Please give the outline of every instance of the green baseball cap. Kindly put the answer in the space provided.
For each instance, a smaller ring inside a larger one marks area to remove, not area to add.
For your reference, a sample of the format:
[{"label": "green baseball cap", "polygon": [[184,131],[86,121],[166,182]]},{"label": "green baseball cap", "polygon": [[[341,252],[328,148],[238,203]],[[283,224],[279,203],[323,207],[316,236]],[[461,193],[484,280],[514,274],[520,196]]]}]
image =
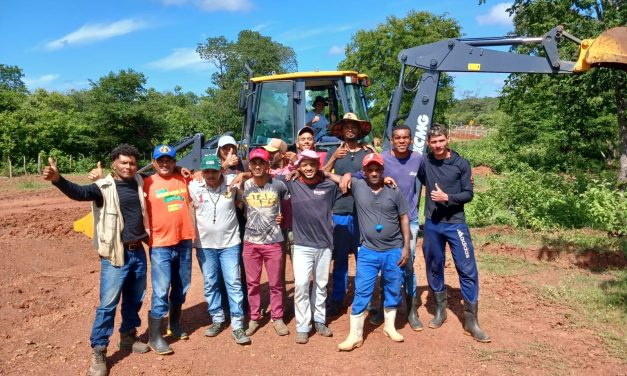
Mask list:
[{"label": "green baseball cap", "polygon": [[221,166],[220,159],[217,155],[207,155],[202,158],[201,167],[201,169],[206,170],[204,169],[221,170]]}]

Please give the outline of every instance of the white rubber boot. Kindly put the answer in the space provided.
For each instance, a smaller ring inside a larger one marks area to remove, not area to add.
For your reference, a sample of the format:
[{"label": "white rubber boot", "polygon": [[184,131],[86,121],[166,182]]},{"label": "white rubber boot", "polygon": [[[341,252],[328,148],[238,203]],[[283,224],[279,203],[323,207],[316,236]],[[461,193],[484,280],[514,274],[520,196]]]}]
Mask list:
[{"label": "white rubber boot", "polygon": [[350,351],[361,346],[363,343],[363,330],[365,318],[365,311],[358,315],[350,315],[350,330],[348,338],[337,346],[340,351]]},{"label": "white rubber boot", "polygon": [[402,335],[398,333],[395,327],[395,321],[397,310],[393,309],[385,308],[384,311],[384,320],[385,320],[383,332],[387,336],[392,340],[396,342],[403,342],[404,339]]}]

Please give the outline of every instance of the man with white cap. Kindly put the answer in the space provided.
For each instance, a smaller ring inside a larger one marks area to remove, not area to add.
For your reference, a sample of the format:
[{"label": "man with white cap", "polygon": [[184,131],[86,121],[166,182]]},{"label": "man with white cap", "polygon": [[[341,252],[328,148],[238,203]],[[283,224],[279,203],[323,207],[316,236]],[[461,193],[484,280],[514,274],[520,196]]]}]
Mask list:
[{"label": "man with white cap", "polygon": [[[332,336],[332,332],[326,325],[326,313],[325,306],[327,294],[327,287],[333,243],[331,213],[335,202],[341,195],[337,184],[324,176],[320,170],[320,162],[318,154],[312,150],[303,150],[295,164],[299,172],[300,177],[296,180],[286,182],[291,197],[293,213],[294,250],[293,261],[295,291],[294,296],[296,327],[296,343],[303,344],[308,342],[309,333],[312,329],[311,318],[313,311],[314,327],[319,335],[326,337]],[[309,290],[309,283],[312,273],[314,282],[312,295]]]},{"label": "man with white cap", "polygon": [[223,135],[218,141],[218,149],[216,153],[221,161],[222,171],[229,185],[238,173],[244,171],[244,167],[237,155],[237,142],[231,135]]}]

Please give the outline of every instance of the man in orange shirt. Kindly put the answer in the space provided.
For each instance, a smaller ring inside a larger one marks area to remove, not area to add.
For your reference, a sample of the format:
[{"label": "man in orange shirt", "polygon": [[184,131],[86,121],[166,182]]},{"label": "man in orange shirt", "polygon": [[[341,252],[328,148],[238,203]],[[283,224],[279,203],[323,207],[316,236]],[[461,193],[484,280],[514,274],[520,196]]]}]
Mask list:
[{"label": "man in orange shirt", "polygon": [[157,173],[144,179],[144,187],[150,231],[150,250],[152,287],[151,310],[148,315],[149,327],[149,345],[157,354],[172,354],[172,350],[162,336],[165,325],[164,319],[169,309],[169,333],[174,337],[181,339],[188,339],[187,335],[180,327],[181,308],[191,281],[192,249],[192,241],[194,237],[194,229],[189,210],[190,198],[185,178],[176,171],[176,153],[175,148],[165,145],[155,147],[153,154],[153,165]]}]

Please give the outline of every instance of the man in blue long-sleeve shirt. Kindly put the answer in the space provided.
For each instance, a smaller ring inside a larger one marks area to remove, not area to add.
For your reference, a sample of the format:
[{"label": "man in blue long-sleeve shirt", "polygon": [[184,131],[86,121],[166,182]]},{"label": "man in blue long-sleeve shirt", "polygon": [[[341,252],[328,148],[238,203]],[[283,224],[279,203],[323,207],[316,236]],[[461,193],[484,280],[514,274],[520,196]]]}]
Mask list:
[{"label": "man in blue long-sleeve shirt", "polygon": [[146,288],[146,254],[142,243],[148,240],[145,224],[145,208],[142,178],[136,173],[139,154],[135,147],[124,144],[111,151],[112,173],[92,184],[82,186],[71,182],[62,177],[54,161],[49,157],[49,164],[44,170],[44,179],[50,181],[67,196],[73,200],[93,202],[95,230],[94,243],[100,256],[101,267],[100,282],[100,300],[90,338],[93,353],[89,375],[107,375],[106,352],[109,339],[113,332],[116,307],[122,297],[120,336],[119,349],[142,353],[149,351],[148,346],[138,340],[136,328],[141,324],[139,313]]},{"label": "man in blue long-sleeve shirt", "polygon": [[436,306],[435,316],[428,326],[432,328],[439,328],[446,319],[447,293],[444,282],[445,244],[449,244],[460,280],[461,291],[464,301],[464,332],[480,342],[490,342],[491,338],[480,329],[477,318],[479,283],[473,245],[465,217],[464,205],[473,199],[473,189],[471,179],[471,168],[469,162],[449,147],[447,131],[444,126],[435,124],[429,131],[428,142],[431,151],[426,157],[418,172],[418,177],[426,188],[426,201],[423,248],[428,283],[435,296]]}]

